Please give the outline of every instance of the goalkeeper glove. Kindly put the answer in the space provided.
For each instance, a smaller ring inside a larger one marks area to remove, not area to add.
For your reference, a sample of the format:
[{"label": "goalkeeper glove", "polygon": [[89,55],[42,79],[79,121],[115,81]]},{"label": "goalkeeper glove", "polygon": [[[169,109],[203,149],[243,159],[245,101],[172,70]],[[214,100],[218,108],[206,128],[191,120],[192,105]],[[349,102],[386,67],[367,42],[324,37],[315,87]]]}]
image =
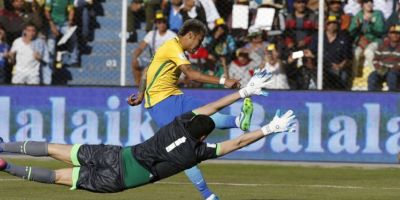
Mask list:
[{"label": "goalkeeper glove", "polygon": [[252,95],[262,95],[266,96],[267,94],[264,90],[263,92],[263,88],[266,88],[268,84],[268,79],[269,81],[272,75],[266,68],[263,69],[257,69],[247,85],[239,91],[240,96],[243,98],[248,97]]},{"label": "goalkeeper glove", "polygon": [[295,124],[296,116],[294,115],[292,110],[287,111],[286,113],[281,116],[279,116],[280,114],[280,110],[277,110],[277,111],[273,119],[270,123],[266,125],[261,128],[262,131],[265,136],[272,133],[278,133],[287,131],[292,132],[294,132],[296,128]]}]

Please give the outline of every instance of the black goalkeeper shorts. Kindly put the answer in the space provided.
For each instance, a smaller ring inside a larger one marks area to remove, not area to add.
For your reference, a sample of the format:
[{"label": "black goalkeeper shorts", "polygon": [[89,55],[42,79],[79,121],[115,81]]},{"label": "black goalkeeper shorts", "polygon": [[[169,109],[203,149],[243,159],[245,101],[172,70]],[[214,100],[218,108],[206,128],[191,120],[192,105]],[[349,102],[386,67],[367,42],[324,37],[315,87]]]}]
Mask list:
[{"label": "black goalkeeper shorts", "polygon": [[122,177],[121,169],[121,152],[122,148],[119,146],[106,145],[100,144],[102,145],[84,145],[80,146],[77,155],[79,163],[81,166],[79,172],[79,177],[76,183],[76,187],[79,188],[95,192],[106,193],[118,192],[124,190],[124,185]]}]

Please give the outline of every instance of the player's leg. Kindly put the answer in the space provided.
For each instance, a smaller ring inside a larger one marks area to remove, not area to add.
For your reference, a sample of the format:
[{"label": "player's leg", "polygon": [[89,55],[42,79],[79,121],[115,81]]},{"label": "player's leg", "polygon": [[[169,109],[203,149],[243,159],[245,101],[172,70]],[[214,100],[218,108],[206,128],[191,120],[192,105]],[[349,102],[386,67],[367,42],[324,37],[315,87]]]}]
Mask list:
[{"label": "player's leg", "polygon": [[207,183],[206,183],[200,170],[197,166],[195,166],[191,168],[184,171],[186,175],[192,183],[197,189],[201,194],[204,199],[209,200],[218,200],[218,197],[208,188]]},{"label": "player's leg", "polygon": [[4,143],[2,138],[0,136],[0,152],[18,153],[33,156],[50,156],[58,160],[71,164],[71,151],[73,150],[73,146],[71,145],[57,144],[50,144],[46,142],[30,141],[16,142],[12,142]]},{"label": "player's leg", "polygon": [[48,143],[44,142],[31,141],[15,142],[11,142],[5,143],[1,137],[0,140],[0,152],[3,152],[16,153],[34,156],[48,156]]},{"label": "player's leg", "polygon": [[56,171],[47,169],[28,166],[20,166],[9,163],[4,160],[0,158],[0,171],[3,171],[17,177],[19,177],[26,180],[39,182],[44,183],[52,184],[56,183]]},{"label": "player's leg", "polygon": [[75,168],[67,168],[55,170],[55,183],[57,184],[69,186],[73,186],[74,181],[73,183],[74,174],[76,177],[79,172],[79,168],[77,167],[73,167]]},{"label": "player's leg", "polygon": [[[76,189],[77,181],[78,183],[79,178],[84,179],[89,174],[84,173],[80,176],[80,167],[68,168],[55,170],[51,170],[42,168],[38,168],[29,166],[20,166],[9,163],[4,160],[0,158],[0,171],[3,171],[12,175],[26,180],[50,184],[57,184],[69,186],[73,187],[70,189]],[[82,171],[85,172],[85,170]]]}]

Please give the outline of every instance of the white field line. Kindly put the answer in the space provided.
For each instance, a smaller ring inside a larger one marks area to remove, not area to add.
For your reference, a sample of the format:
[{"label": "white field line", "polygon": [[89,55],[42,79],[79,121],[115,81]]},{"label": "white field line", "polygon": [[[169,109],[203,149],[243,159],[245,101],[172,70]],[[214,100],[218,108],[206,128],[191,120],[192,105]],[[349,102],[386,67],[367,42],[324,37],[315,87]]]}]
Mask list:
[{"label": "white field line", "polygon": [[[213,182],[209,182],[206,184],[211,185],[231,186],[242,187],[268,187],[266,186],[273,187],[296,187],[317,188],[324,188],[345,189],[350,189],[367,190],[371,189],[386,190],[400,190],[400,188],[380,187],[372,187],[352,186],[330,185],[325,185],[319,184],[315,185],[293,184],[279,184],[267,183],[263,184],[243,183],[231,183]],[[191,183],[177,182],[171,182],[161,181],[163,182],[158,182],[155,184],[172,185],[192,185]],[[9,179],[0,179],[0,182],[17,181],[24,181],[24,179],[17,179],[11,178]]]},{"label": "white field line", "polygon": [[[235,186],[242,187],[265,187],[269,186],[276,187],[296,187],[317,188],[324,188],[345,189],[355,189],[366,190],[370,189],[387,190],[400,190],[400,188],[380,187],[372,187],[352,186],[332,185],[325,185],[319,184],[315,185],[299,184],[278,184],[268,183],[262,184],[242,183],[231,183],[211,182],[206,183],[209,185]],[[163,181],[161,182],[157,182],[158,184],[183,185],[192,185],[191,183],[175,182],[167,182]]]}]

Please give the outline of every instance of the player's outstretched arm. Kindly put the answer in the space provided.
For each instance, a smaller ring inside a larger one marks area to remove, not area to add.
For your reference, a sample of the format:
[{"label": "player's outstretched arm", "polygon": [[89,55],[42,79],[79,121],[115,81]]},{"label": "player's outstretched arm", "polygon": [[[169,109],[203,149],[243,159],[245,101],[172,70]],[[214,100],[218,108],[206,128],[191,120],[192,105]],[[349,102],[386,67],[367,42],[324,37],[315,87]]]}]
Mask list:
[{"label": "player's outstretched arm", "polygon": [[139,90],[136,95],[134,94],[130,95],[127,100],[127,103],[132,106],[140,105],[142,102],[144,98],[144,93],[146,89],[147,79],[147,73],[148,67],[146,67],[143,71],[143,72],[140,83],[139,88]]},{"label": "player's outstretched arm", "polygon": [[191,65],[185,64],[179,66],[180,70],[187,76],[189,80],[197,81],[203,83],[219,84],[223,85],[228,88],[240,88],[240,84],[239,80],[232,79],[220,78],[204,74],[196,70],[192,69]]},{"label": "player's outstretched arm", "polygon": [[249,145],[255,142],[264,137],[273,133],[277,133],[289,131],[290,132],[294,132],[296,127],[295,124],[296,118],[292,110],[287,111],[286,113],[281,116],[280,115],[279,109],[271,122],[260,129],[240,136],[236,138],[229,140],[223,142],[218,144],[219,145],[217,153],[219,157],[241,148]]}]

